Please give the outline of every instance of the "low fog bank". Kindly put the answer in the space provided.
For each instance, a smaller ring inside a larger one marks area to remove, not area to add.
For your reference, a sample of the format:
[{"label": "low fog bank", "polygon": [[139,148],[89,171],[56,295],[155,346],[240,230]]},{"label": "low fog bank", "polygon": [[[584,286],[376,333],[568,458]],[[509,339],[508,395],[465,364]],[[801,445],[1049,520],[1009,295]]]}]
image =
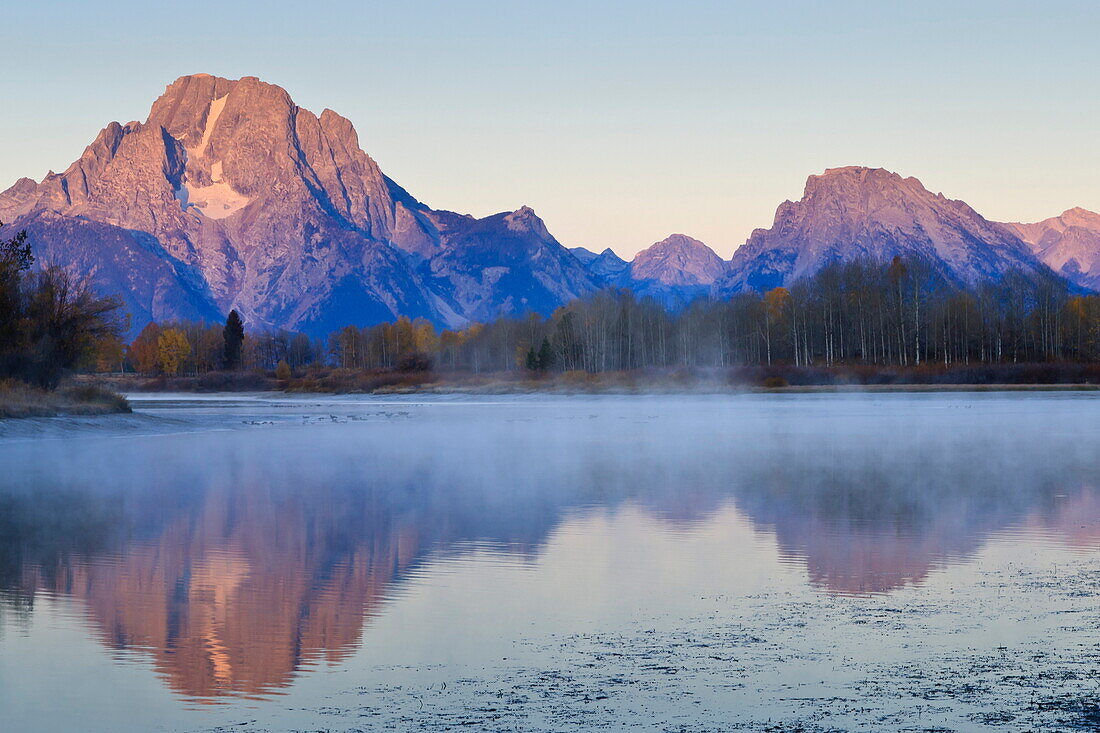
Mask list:
[{"label": "low fog bank", "polygon": [[[467,541],[491,541],[520,553],[535,552],[566,514],[584,507],[638,505],[672,525],[699,522],[729,503],[777,540],[783,553],[805,560],[810,573],[826,585],[864,584],[874,590],[875,578],[850,578],[844,553],[852,549],[897,561],[891,571],[903,582],[919,578],[939,559],[969,555],[989,536],[1010,527],[1029,525],[1087,547],[1099,536],[1100,412],[1092,395],[757,395],[636,399],[616,397],[274,398],[267,396],[189,399],[164,396],[137,406],[132,425],[101,438],[93,424],[75,440],[7,440],[1,459],[0,495],[9,527],[2,547],[12,584],[26,556],[50,555],[56,521],[68,526],[63,542],[92,532],[97,543],[123,553],[131,542],[156,542],[181,521],[194,532],[212,514],[239,517],[236,527],[220,526],[203,536],[215,543],[246,521],[275,521],[267,507],[298,507],[282,525],[254,528],[258,535],[287,533],[288,522],[315,537],[343,537],[328,550],[342,557],[410,533],[417,538],[413,555]],[[111,506],[111,512],[85,512],[86,506]],[[93,527],[86,532],[79,525],[94,515]]]}]

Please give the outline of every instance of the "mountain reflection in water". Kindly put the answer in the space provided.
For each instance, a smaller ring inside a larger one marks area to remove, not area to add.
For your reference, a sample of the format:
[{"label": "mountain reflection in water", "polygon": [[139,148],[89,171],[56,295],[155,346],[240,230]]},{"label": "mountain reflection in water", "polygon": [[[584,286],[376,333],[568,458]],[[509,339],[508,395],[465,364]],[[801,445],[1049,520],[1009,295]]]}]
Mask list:
[{"label": "mountain reflection in water", "polygon": [[78,598],[100,642],[119,653],[140,649],[176,694],[201,703],[229,696],[267,696],[287,687],[299,671],[321,663],[338,663],[358,647],[372,616],[381,614],[418,567],[463,552],[472,542],[504,555],[532,558],[563,523],[584,512],[637,508],[634,514],[685,530],[727,512],[773,540],[779,561],[803,568],[809,584],[834,594],[879,594],[922,581],[939,567],[971,557],[992,537],[1020,534],[1089,549],[1100,542],[1100,460],[1092,439],[1069,441],[1055,418],[975,423],[959,416],[918,410],[914,417],[869,409],[842,423],[812,401],[805,410],[763,412],[668,401],[651,405],[565,403],[547,407],[524,405],[365,424],[289,426],[4,446],[5,477],[0,478],[0,603],[12,616],[33,614],[38,594]]}]

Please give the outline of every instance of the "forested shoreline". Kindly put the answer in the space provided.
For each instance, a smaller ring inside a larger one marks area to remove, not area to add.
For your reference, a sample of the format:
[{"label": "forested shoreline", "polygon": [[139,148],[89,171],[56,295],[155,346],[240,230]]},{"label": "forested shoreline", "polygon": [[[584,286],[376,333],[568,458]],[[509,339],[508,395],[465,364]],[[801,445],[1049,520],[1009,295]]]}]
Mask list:
[{"label": "forested shoreline", "polygon": [[1011,273],[999,281],[964,288],[918,261],[897,259],[885,264],[866,260],[833,264],[790,286],[720,298],[699,298],[677,311],[625,289],[607,289],[569,303],[547,316],[531,314],[440,331],[428,320],[403,318],[369,327],[345,326],[321,340],[298,333],[251,328],[232,310],[225,323],[183,322],[150,323],[126,344],[117,300],[94,296],[87,285],[58,269],[32,270],[33,255],[23,234],[3,243],[0,258],[0,324],[6,337],[0,352],[0,377],[52,390],[68,372],[134,376],[143,388],[361,390],[443,384],[533,383],[560,387],[649,386],[697,383],[766,385],[889,384],[1100,383],[1100,295],[1073,292],[1058,278]]},{"label": "forested shoreline", "polygon": [[[1100,296],[1071,293],[1060,281],[1011,274],[1000,282],[967,289],[950,284],[919,263],[897,259],[888,264],[863,261],[832,265],[788,288],[738,294],[728,299],[700,298],[679,311],[670,311],[653,299],[639,299],[629,290],[606,290],[565,305],[549,316],[508,317],[458,330],[438,330],[425,319],[405,319],[363,328],[347,326],[320,340],[285,331],[247,331],[237,348],[236,365],[245,372],[263,372],[284,382],[334,370],[404,374],[433,372],[437,375],[511,373],[530,376],[576,373],[590,374],[724,370],[777,375],[788,384],[802,373],[808,383],[828,383],[844,373],[865,384],[884,374],[903,379],[943,380],[951,373],[985,374],[981,381],[994,381],[998,371],[1017,382],[1026,377],[1021,365],[1047,365],[1033,370],[1040,381],[1091,380],[1092,371],[1082,366],[1100,363]],[[131,344],[104,341],[91,361],[99,371],[129,371],[148,376],[197,376],[226,371],[226,327],[220,324],[168,323],[148,325]]]},{"label": "forested shoreline", "polygon": [[35,258],[26,233],[21,231],[11,238],[0,239],[0,417],[49,416],[59,414],[97,414],[130,411],[127,402],[118,395],[91,385],[80,385],[59,389],[63,379],[106,343],[117,342],[124,328],[118,301],[95,294],[86,280],[76,278],[59,267],[34,268]]}]

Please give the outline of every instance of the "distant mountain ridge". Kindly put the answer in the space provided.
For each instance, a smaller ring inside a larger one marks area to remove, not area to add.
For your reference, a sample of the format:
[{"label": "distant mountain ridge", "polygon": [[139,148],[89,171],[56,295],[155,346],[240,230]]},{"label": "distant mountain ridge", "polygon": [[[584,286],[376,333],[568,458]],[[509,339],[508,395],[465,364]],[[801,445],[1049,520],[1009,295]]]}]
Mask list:
[{"label": "distant mountain ridge", "polygon": [[632,289],[639,297],[652,297],[671,307],[681,306],[693,299],[709,294],[713,284],[727,271],[728,263],[702,242],[682,234],[673,234],[668,237],[638,252],[632,261],[626,262],[608,248],[598,255],[582,248],[573,249],[592,275],[608,286]]},{"label": "distant mountain ridge", "polygon": [[606,248],[599,254],[589,251],[581,247],[575,247],[570,250],[580,259],[588,271],[594,276],[603,280],[612,280],[621,275],[628,268],[629,263],[620,257],[610,248]]},{"label": "distant mountain ridge", "polygon": [[730,293],[748,289],[765,290],[814,274],[828,263],[863,258],[886,262],[897,256],[922,260],[946,281],[966,286],[985,280],[996,280],[1010,271],[1050,274],[1024,241],[1008,228],[983,218],[967,204],[928,191],[916,178],[905,178],[886,170],[852,166],[832,169],[808,178],[802,199],[797,202],[785,201],[778,207],[771,229],[756,229],[745,244],[734,253],[727,275],[716,285],[719,292]]},{"label": "distant mountain ridge", "polygon": [[423,317],[448,328],[531,311],[545,313],[604,287],[629,288],[675,309],[698,297],[785,286],[833,262],[865,257],[886,261],[895,256],[920,258],[947,281],[961,285],[999,278],[1011,270],[1047,276],[1053,271],[1080,288],[1100,288],[1100,216],[1078,208],[1036,224],[1001,224],[986,220],[966,204],[929,192],[919,181],[880,169],[851,166],[809,177],[803,198],[779,205],[771,228],[756,230],[728,262],[700,241],[677,233],[640,251],[629,263],[607,248],[600,253],[562,247],[530,206],[481,218],[430,208],[389,178],[361,147],[352,123],[328,108],[318,116],[295,105],[285,90],[251,76],[233,80],[198,73],[175,80],[154,103],[145,122],[109,123],[70,168],[36,182],[25,177],[0,194],[0,218],[12,229],[28,229],[41,265],[58,264],[89,277],[100,291],[120,296],[132,317],[131,332],[154,320],[220,320],[231,307],[241,312],[250,327],[285,328],[319,336],[346,325],[368,325],[402,316]]},{"label": "distant mountain ridge", "polygon": [[1071,282],[1089,290],[1100,290],[1100,215],[1076,206],[1059,215],[1033,224],[1010,223],[1005,225],[1010,228],[1028,244],[1037,258]]},{"label": "distant mountain ridge", "polygon": [[709,286],[725,272],[726,264],[714,251],[702,242],[682,234],[673,234],[638,253],[630,265],[632,279],[640,281],[649,280],[675,287]]}]

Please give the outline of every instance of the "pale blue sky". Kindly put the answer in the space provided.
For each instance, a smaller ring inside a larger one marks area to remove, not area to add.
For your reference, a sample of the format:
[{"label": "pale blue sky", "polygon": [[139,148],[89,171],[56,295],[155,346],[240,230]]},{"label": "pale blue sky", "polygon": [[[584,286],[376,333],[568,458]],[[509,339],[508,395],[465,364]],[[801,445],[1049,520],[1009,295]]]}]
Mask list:
[{"label": "pale blue sky", "polygon": [[769,225],[780,200],[799,197],[807,175],[850,163],[880,166],[920,178],[930,189],[967,201],[989,218],[1035,220],[1077,205],[1100,211],[1100,2],[966,2],[689,2],[461,2],[155,2],[141,1],[7,3],[2,104],[0,108],[0,186],[67,167],[108,121],[144,120],[153,99],[180,74],[254,75],[286,88],[298,104],[318,112],[329,106],[352,120],[366,149],[389,175],[431,206],[482,215],[531,204],[563,243],[629,254],[675,231],[701,238],[726,257],[756,227]]}]

